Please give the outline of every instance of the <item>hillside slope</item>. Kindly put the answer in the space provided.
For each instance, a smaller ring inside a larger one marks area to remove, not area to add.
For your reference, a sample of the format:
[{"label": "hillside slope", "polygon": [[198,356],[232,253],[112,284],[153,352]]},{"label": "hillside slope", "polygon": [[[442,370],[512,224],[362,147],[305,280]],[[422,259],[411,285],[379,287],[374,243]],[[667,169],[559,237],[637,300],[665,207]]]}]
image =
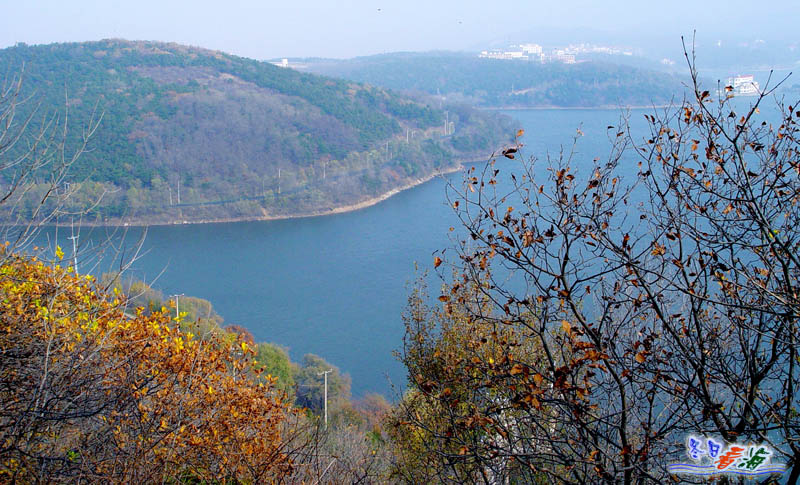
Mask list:
[{"label": "hillside slope", "polygon": [[[71,134],[68,147],[76,148],[81,130],[96,110],[103,118],[87,152],[70,169],[67,181],[74,192],[66,209],[77,212],[100,200],[88,218],[99,223],[165,223],[183,221],[246,219],[325,213],[339,207],[360,203],[454,166],[468,158],[485,158],[514,132],[508,120],[459,106],[433,106],[424,99],[398,95],[385,89],[308,74],[218,52],[174,44],[109,40],[95,42],[30,46],[22,44],[0,51],[0,68],[11,73],[23,70],[23,95],[33,99],[21,106],[18,120],[39,105],[35,123],[45,114],[64,110],[66,94]],[[18,210],[32,212],[44,186],[31,188],[29,200]],[[445,118],[455,122],[453,135],[443,137]]]},{"label": "hillside slope", "polygon": [[583,62],[575,64],[545,63],[480,58],[474,53],[430,52],[426,53],[394,53],[343,60],[310,59],[303,61],[309,71],[389,88],[435,94],[469,101],[480,106],[497,107],[608,107],[661,104],[669,102],[673,94],[682,91],[678,78],[662,72],[602,62]]}]

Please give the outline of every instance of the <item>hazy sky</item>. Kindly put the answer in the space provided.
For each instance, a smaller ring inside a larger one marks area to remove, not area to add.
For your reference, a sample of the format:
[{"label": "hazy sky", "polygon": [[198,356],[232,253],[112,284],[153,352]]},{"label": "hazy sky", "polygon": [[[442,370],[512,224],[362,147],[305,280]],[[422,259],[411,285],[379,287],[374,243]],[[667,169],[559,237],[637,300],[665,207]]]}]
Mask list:
[{"label": "hazy sky", "polygon": [[680,34],[690,34],[695,28],[708,37],[740,37],[748,39],[783,35],[796,37],[796,22],[800,17],[797,0],[756,1],[750,0],[669,0],[658,2],[652,0],[594,1],[585,0],[537,1],[409,0],[405,1],[329,0],[262,1],[248,0],[125,0],[0,0],[0,48],[20,42],[32,44],[92,40],[114,37],[135,40],[172,41],[215,49],[258,59],[299,56],[346,57],[404,50],[476,50],[492,41],[523,38],[546,45],[557,34],[569,37],[595,37],[628,44],[674,40],[677,49]]}]

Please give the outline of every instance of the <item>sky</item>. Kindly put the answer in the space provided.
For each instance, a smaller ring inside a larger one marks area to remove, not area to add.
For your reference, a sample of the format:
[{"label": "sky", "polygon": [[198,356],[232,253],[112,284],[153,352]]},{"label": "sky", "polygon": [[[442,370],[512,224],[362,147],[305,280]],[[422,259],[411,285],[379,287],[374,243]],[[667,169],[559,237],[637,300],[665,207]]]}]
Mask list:
[{"label": "sky", "polygon": [[694,29],[708,38],[748,38],[795,36],[800,10],[796,0],[757,2],[750,0],[671,0],[659,2],[648,0],[601,1],[445,0],[297,0],[293,1],[253,0],[0,0],[0,49],[21,42],[33,44],[98,40],[105,38],[170,41],[224,51],[241,56],[259,59],[290,57],[326,57],[345,58],[396,51],[475,50],[514,41],[536,42],[546,46],[567,40],[583,41],[592,40],[631,46],[673,42],[679,50],[681,34],[690,35]]}]

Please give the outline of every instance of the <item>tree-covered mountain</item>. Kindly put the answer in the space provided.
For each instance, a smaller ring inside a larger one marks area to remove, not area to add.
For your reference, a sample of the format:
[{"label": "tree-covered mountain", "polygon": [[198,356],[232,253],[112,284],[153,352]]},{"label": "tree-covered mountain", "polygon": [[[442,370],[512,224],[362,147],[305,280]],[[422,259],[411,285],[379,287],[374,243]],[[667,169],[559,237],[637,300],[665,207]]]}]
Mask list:
[{"label": "tree-covered mountain", "polygon": [[569,64],[556,62],[546,63],[480,58],[474,53],[431,52],[427,53],[394,53],[343,60],[311,59],[303,61],[309,71],[393,89],[442,95],[450,99],[466,100],[481,106],[498,107],[591,107],[665,104],[682,87],[677,77],[661,72],[635,67],[594,61]]},{"label": "tree-covered mountain", "polygon": [[[35,112],[27,131],[34,133],[55,114],[69,129],[65,151],[68,155],[80,146],[81,132],[94,116],[103,116],[86,152],[70,167],[61,191],[70,194],[64,211],[78,212],[92,205],[91,218],[108,222],[172,222],[178,220],[216,220],[321,213],[369,199],[456,165],[467,158],[485,158],[514,132],[508,120],[460,106],[439,106],[438,101],[399,95],[386,89],[309,74],[219,52],[174,44],[108,40],[93,42],[29,46],[22,44],[0,51],[0,66],[7,74],[24,73],[13,130]],[[44,169],[38,186],[28,187],[25,200],[14,206],[18,217],[33,211],[48,185]],[[24,137],[14,149],[21,153],[26,149]],[[446,119],[455,122],[444,137]],[[5,184],[13,181],[8,170],[3,175]]]}]

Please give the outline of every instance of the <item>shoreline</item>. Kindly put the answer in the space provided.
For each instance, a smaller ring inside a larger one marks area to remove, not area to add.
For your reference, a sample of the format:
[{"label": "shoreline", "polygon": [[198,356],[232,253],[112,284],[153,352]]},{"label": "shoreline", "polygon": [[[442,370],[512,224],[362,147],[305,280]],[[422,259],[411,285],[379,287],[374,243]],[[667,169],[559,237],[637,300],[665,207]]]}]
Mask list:
[{"label": "shoreline", "polygon": [[[87,227],[146,227],[201,224],[214,224],[282,220],[319,217],[358,211],[378,204],[401,192],[408,190],[426,183],[437,177],[454,173],[462,169],[468,163],[479,163],[478,159],[471,161],[460,162],[455,166],[434,172],[426,176],[415,179],[380,195],[366,199],[362,201],[329,209],[299,214],[251,216],[210,219],[191,220],[145,223],[137,221],[133,222],[110,222],[100,223],[84,221],[80,224]],[[51,225],[59,227],[67,227],[67,223]]]}]

